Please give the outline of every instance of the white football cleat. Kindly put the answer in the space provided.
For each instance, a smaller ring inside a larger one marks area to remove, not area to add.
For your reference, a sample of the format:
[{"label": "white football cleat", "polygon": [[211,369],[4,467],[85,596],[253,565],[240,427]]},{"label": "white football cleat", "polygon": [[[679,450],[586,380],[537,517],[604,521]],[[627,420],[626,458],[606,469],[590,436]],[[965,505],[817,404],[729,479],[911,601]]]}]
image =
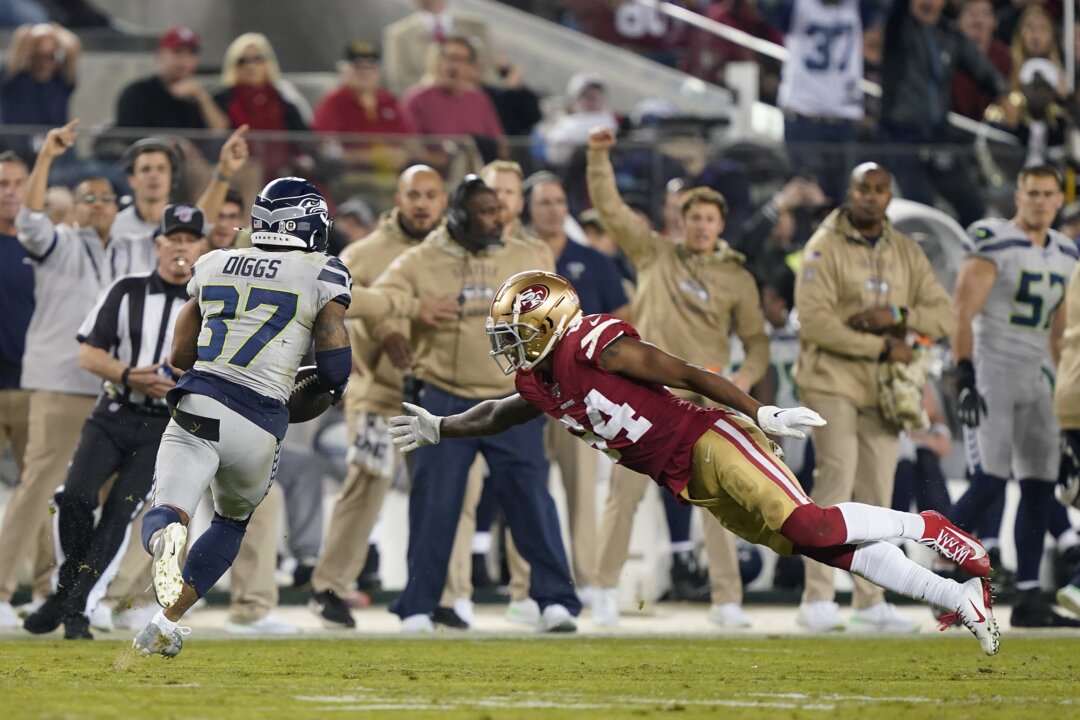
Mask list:
[{"label": "white football cleat", "polygon": [[531,598],[526,598],[519,601],[515,601],[508,604],[506,612],[506,619],[511,622],[524,625],[535,626],[540,623],[541,615],[539,607],[535,600]]},{"label": "white football cleat", "polygon": [[1071,584],[1063,587],[1057,591],[1056,596],[1057,603],[1062,607],[1075,615],[1080,616],[1080,588]]},{"label": "white football cleat", "polygon": [[997,622],[992,613],[992,599],[990,583],[987,578],[974,578],[961,585],[961,601],[955,612],[942,615],[939,619],[942,631],[946,630],[958,620],[975,635],[986,655],[994,655],[1000,650],[1000,633]]},{"label": "white football cleat", "polygon": [[892,634],[904,634],[917,633],[920,628],[918,623],[905,617],[899,613],[894,605],[882,602],[867,608],[853,611],[848,622],[848,629],[853,632]]},{"label": "white football cleat", "polygon": [[618,588],[603,588],[598,590],[592,606],[592,620],[594,625],[605,627],[614,627],[618,625],[620,620],[620,614],[618,600]]},{"label": "white football cleat", "polygon": [[16,612],[13,606],[8,602],[0,602],[0,629],[13,629],[22,627],[22,620]]},{"label": "white football cleat", "polygon": [[426,614],[415,614],[402,619],[402,623],[401,630],[403,634],[432,634],[434,631],[434,625],[430,616]]},{"label": "white football cleat", "polygon": [[93,629],[105,632],[111,632],[115,630],[112,609],[99,601],[93,608],[89,616],[89,621],[90,625]]},{"label": "white football cleat", "polygon": [[165,527],[155,544],[153,564],[153,586],[157,602],[162,608],[168,608],[177,602],[181,594],[184,582],[180,565],[180,559],[186,544],[187,529],[182,523],[171,523]]},{"label": "white football cleat", "polygon": [[145,657],[155,654],[160,654],[167,658],[172,658],[179,654],[183,646],[182,636],[191,633],[190,628],[177,626],[173,632],[165,634],[155,623],[150,622],[143,628],[133,640],[132,646],[140,655]]},{"label": "white football cleat", "polygon": [[710,607],[707,617],[708,621],[724,628],[748,628],[752,626],[752,622],[739,603],[731,602],[729,603],[715,604]]},{"label": "white football cleat", "polygon": [[541,615],[541,625],[540,629],[544,632],[554,633],[577,632],[577,626],[574,618],[565,606],[558,604],[554,604],[545,607]]},{"label": "white football cleat", "polygon": [[827,601],[817,601],[815,602],[805,602],[800,605],[796,620],[797,624],[814,632],[822,632],[843,630],[845,626],[838,613],[838,606],[835,602]]},{"label": "white football cleat", "polygon": [[253,622],[245,623],[230,621],[225,622],[225,631],[232,634],[255,635],[285,635],[299,633],[299,627],[279,619],[270,614]]}]

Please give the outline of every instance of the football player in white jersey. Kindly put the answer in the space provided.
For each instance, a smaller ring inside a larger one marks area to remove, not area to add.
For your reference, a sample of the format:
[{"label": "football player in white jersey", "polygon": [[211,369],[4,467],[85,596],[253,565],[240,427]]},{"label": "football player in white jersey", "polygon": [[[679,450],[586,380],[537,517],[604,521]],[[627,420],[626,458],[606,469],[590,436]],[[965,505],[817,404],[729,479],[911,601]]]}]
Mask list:
[{"label": "football player in white jersey", "polygon": [[1033,627],[1072,625],[1076,622],[1056,614],[1041,596],[1039,575],[1047,524],[1059,470],[1058,427],[1053,410],[1052,390],[1042,370],[1045,365],[1056,367],[1065,317],[1059,310],[1079,252],[1072,241],[1051,227],[1064,199],[1061,173],[1049,166],[1033,166],[1019,172],[1015,197],[1018,212],[1012,220],[980,219],[969,228],[970,252],[959,268],[954,297],[958,324],[951,348],[957,369],[958,413],[963,424],[972,484],[948,514],[959,527],[971,527],[1004,493],[1009,476],[1019,479],[1020,495],[1015,531],[1017,558],[1016,589],[1020,593],[1011,616],[1012,626]]},{"label": "football player in white jersey", "polygon": [[[181,629],[176,624],[186,611],[216,583],[236,558],[249,519],[273,483],[281,443],[289,423],[288,400],[301,359],[314,342],[319,387],[340,397],[351,371],[351,352],[343,318],[351,300],[351,276],[344,264],[324,252],[331,225],[326,202],[313,185],[300,178],[281,178],[266,185],[252,207],[252,248],[210,252],[195,263],[188,291],[191,299],[179,315],[174,332],[172,366],[186,371],[167,397],[172,416],[162,440],[156,462],[153,506],[142,521],[143,546],[153,555],[154,591],[162,609],[132,643],[141,654],[175,656],[182,647]],[[182,569],[179,562],[187,541],[187,524],[209,486],[215,503],[213,522],[191,547]]]}]

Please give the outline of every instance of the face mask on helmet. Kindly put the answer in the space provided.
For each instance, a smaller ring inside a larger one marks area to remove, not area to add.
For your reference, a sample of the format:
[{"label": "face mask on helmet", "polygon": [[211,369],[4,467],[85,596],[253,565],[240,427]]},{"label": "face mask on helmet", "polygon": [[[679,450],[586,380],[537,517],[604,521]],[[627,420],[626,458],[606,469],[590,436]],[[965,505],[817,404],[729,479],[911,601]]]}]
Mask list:
[{"label": "face mask on helmet", "polygon": [[272,181],[260,192],[252,208],[252,230],[251,241],[254,246],[296,249],[306,251],[325,252],[332,223],[326,201],[315,186],[302,178],[288,177]]}]

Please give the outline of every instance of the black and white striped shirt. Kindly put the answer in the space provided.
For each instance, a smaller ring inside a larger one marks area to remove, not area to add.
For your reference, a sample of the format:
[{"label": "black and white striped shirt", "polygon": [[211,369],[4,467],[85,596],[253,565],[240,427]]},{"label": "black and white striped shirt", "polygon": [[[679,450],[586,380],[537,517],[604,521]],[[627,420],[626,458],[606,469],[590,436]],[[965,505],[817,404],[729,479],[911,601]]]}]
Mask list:
[{"label": "black and white striped shirt", "polygon": [[[155,272],[129,275],[116,280],[107,290],[84,320],[78,331],[77,341],[105,350],[121,361],[133,367],[147,366],[163,362],[171,352],[173,329],[176,318],[188,299],[185,285],[168,284]],[[154,400],[137,391],[105,381],[103,385],[104,393],[118,401],[140,408],[157,411],[166,408],[164,400]]]}]

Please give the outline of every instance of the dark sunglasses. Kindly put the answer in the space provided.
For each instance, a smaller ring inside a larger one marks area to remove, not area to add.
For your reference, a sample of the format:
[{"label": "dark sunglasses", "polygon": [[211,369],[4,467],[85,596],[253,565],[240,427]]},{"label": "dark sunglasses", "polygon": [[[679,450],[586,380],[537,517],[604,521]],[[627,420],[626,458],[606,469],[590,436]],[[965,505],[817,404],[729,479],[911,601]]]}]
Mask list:
[{"label": "dark sunglasses", "polygon": [[103,194],[99,195],[90,193],[77,197],[78,201],[87,204],[92,204],[98,201],[109,203],[114,203],[118,197],[114,194]]},{"label": "dark sunglasses", "polygon": [[256,63],[260,64],[266,61],[266,56],[261,54],[249,56],[242,56],[237,60],[237,64],[241,66],[247,65],[252,63]]}]

